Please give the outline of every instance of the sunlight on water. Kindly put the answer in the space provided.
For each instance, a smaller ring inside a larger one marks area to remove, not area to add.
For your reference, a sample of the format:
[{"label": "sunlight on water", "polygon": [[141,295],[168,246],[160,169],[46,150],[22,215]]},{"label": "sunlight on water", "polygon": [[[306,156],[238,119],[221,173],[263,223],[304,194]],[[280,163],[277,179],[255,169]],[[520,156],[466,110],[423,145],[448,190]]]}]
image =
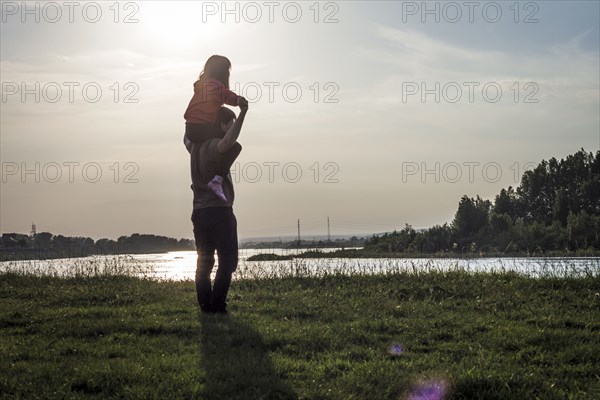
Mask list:
[{"label": "sunlight on water", "polygon": [[[158,279],[173,280],[193,280],[195,276],[197,257],[196,251],[179,251],[162,254],[134,255],[135,260],[154,263],[154,274]],[[266,252],[280,255],[295,254],[296,250],[280,249],[259,250],[257,249],[239,249],[239,264],[243,265],[247,263],[254,264],[245,260],[250,256]],[[218,255],[215,254],[215,266],[212,274],[214,278],[218,264]]]},{"label": "sunlight on water", "polygon": [[[194,279],[196,267],[196,261],[197,255],[195,251],[186,251],[184,252],[171,252],[163,254],[157,254],[137,255],[133,256],[135,259],[153,264],[153,274],[156,278],[168,280],[179,280]],[[218,258],[216,258],[216,263],[218,263]]]}]

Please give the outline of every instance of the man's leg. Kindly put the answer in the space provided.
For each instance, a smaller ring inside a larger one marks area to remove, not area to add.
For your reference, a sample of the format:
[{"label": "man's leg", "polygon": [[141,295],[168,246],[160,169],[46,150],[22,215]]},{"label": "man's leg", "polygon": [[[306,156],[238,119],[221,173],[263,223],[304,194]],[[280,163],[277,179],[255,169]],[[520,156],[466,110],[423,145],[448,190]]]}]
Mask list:
[{"label": "man's leg", "polygon": [[215,261],[214,255],[216,243],[214,242],[213,235],[210,234],[211,222],[211,217],[208,209],[193,210],[192,218],[196,248],[198,256],[197,259],[197,266],[195,280],[198,304],[203,312],[212,312],[211,300],[212,294],[210,277]]},{"label": "man's leg", "polygon": [[219,264],[213,287],[212,296],[212,304],[214,312],[227,313],[227,295],[231,282],[233,273],[237,269],[238,255],[237,221],[231,207],[223,207],[222,217],[218,225],[218,242],[216,247],[219,259]]}]

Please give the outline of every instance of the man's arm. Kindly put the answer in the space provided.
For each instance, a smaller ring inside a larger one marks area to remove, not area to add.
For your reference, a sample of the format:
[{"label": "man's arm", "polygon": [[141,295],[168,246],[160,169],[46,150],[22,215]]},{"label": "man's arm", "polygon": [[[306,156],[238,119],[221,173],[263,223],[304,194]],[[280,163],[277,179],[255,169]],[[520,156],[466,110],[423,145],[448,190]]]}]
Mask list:
[{"label": "man's arm", "polygon": [[241,130],[248,108],[246,107],[242,107],[239,115],[232,126],[227,132],[223,138],[218,142],[217,147],[219,153],[224,153],[233,146],[236,142]]}]

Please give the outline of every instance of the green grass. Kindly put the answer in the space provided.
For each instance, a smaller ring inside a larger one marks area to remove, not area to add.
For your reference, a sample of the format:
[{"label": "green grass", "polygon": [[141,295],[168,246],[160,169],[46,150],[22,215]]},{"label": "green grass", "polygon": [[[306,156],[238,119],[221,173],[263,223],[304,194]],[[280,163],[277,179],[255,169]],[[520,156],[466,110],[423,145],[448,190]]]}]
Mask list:
[{"label": "green grass", "polygon": [[[396,274],[373,276],[335,276],[234,281],[230,294],[230,317],[201,315],[196,308],[194,282],[161,282],[123,277],[56,278],[9,274],[0,274],[0,399],[406,399],[419,382],[434,380],[446,383],[451,399],[600,399],[600,277],[568,279],[550,278],[534,279],[512,274],[429,273],[425,274]],[[401,355],[389,354],[391,345],[399,344],[405,349]]]}]

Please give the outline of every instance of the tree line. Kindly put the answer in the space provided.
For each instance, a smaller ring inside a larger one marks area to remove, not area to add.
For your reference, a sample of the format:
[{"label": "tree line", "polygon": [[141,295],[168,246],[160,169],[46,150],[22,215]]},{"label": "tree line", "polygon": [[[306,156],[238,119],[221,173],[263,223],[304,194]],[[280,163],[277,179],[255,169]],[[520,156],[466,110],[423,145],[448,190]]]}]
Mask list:
[{"label": "tree line", "polygon": [[158,235],[134,233],[130,236],[122,236],[115,240],[104,238],[95,241],[88,237],[69,237],[61,235],[54,235],[48,232],[42,232],[34,235],[16,234],[3,234],[0,250],[3,252],[0,258],[4,260],[36,258],[36,259],[53,258],[81,257],[95,255],[134,254],[157,253],[176,251],[195,250],[194,240],[185,239],[176,239]]},{"label": "tree line", "polygon": [[362,247],[366,238],[362,237],[353,236],[349,238],[337,238],[329,240],[307,240],[303,239],[299,241],[293,239],[273,241],[249,241],[240,245],[240,248],[257,249],[271,249],[275,248],[294,249],[302,248],[305,249],[332,248],[341,247],[339,248],[352,247]]},{"label": "tree line", "polygon": [[478,195],[474,198],[464,195],[460,200],[453,220],[450,224],[438,225],[422,231],[417,231],[407,224],[402,230],[371,237],[365,243],[365,251],[392,253],[464,253],[519,254],[554,253],[558,254],[587,253],[595,254],[600,248],[600,151],[589,153],[581,150],[559,161],[555,158],[539,163],[535,168],[524,173],[517,188],[509,187],[500,191],[493,201],[481,199]]}]

